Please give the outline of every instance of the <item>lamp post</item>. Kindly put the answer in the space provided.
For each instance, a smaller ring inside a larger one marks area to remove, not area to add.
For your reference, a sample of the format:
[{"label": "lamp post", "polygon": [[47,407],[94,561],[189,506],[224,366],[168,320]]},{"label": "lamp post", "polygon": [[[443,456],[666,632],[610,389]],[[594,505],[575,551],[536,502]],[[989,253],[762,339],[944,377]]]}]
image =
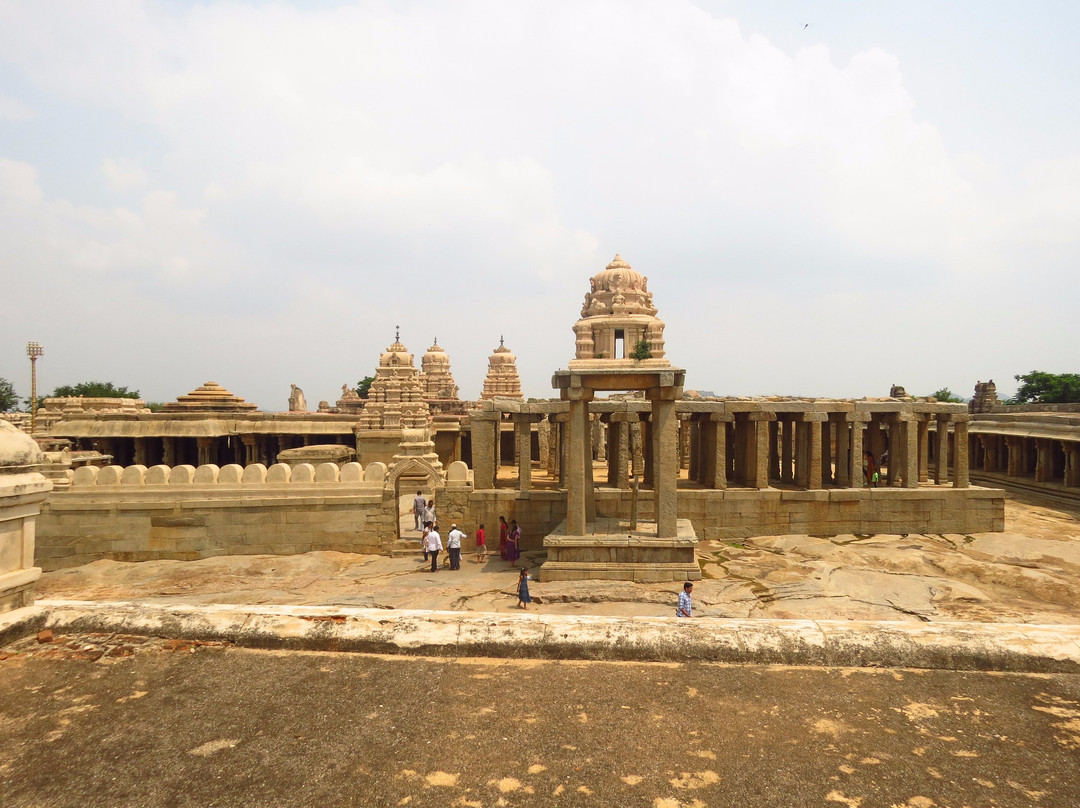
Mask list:
[{"label": "lamp post", "polygon": [[37,341],[30,341],[27,346],[27,354],[30,358],[31,364],[32,385],[31,400],[31,435],[36,431],[36,418],[37,404],[36,381],[36,361],[39,356],[43,355],[44,349]]}]

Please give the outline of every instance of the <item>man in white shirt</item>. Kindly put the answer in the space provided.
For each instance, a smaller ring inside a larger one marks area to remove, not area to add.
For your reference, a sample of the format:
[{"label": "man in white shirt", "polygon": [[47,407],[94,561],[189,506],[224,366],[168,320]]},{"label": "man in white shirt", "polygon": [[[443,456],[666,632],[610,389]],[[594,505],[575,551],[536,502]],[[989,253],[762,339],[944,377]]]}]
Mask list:
[{"label": "man in white shirt", "polygon": [[452,524],[450,532],[448,536],[447,548],[449,553],[450,565],[450,570],[460,570],[460,564],[462,545],[462,541],[465,537],[465,534],[459,530],[456,524]]},{"label": "man in white shirt", "polygon": [[425,541],[425,548],[429,555],[431,560],[431,572],[438,572],[438,554],[443,548],[440,535],[437,530],[437,525],[433,525],[427,535]]}]

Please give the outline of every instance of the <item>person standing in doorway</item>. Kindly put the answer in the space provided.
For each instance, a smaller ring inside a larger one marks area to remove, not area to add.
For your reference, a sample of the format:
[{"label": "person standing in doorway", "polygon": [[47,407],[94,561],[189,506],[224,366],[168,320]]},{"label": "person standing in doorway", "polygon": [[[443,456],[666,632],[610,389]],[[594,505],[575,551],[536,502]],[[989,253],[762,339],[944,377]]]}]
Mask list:
[{"label": "person standing in doorway", "polygon": [[439,553],[443,548],[440,535],[437,529],[438,525],[433,523],[427,535],[425,547],[430,557],[431,565],[430,571],[433,573],[438,571],[438,557]]},{"label": "person standing in doorway", "polygon": [[436,521],[436,513],[434,500],[427,500],[423,513],[423,522],[430,522],[434,525]]},{"label": "person standing in doorway", "polygon": [[462,541],[465,537],[465,534],[459,530],[456,524],[452,524],[450,532],[448,535],[447,549],[449,554],[450,566],[450,570],[460,570],[460,566],[462,546]]},{"label": "person standing in doorway", "polygon": [[692,618],[692,596],[693,584],[688,581],[683,584],[683,592],[679,594],[676,616],[682,618]]},{"label": "person standing in doorway", "polygon": [[424,510],[426,506],[426,500],[419,489],[413,501],[414,525],[414,529],[419,531],[423,529],[424,515]]}]

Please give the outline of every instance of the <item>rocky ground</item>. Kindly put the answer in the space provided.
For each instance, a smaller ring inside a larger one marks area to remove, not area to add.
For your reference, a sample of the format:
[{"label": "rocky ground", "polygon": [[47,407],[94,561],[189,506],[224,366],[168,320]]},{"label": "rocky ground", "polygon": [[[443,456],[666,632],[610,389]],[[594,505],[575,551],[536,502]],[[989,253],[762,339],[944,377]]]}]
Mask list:
[{"label": "rocky ground", "polygon": [[[704,616],[874,620],[1074,623],[1080,620],[1080,513],[1011,498],[1006,505],[1006,532],[967,535],[771,536],[732,542],[702,542],[698,552],[704,578],[693,590],[697,613]],[[192,562],[162,561],[137,564],[103,561],[43,575],[37,589],[38,598],[161,602],[332,605],[391,608],[503,611],[515,609],[516,570],[496,557],[480,566],[467,556],[461,571],[430,574],[420,557],[397,558],[320,552],[292,556],[227,556]],[[532,584],[534,607],[547,613],[613,615],[671,615],[678,586],[601,582],[540,582]],[[525,559],[535,575],[544,558],[542,552],[526,554]]]}]

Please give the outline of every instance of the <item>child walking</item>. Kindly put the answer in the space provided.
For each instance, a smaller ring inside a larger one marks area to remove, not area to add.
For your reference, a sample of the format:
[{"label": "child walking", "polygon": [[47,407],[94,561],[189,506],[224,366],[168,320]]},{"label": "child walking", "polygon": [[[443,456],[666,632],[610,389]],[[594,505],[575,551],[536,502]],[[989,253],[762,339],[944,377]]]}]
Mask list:
[{"label": "child walking", "polygon": [[518,606],[523,609],[528,609],[528,604],[531,603],[531,598],[528,585],[529,577],[527,568],[522,567],[520,571],[518,586]]}]

